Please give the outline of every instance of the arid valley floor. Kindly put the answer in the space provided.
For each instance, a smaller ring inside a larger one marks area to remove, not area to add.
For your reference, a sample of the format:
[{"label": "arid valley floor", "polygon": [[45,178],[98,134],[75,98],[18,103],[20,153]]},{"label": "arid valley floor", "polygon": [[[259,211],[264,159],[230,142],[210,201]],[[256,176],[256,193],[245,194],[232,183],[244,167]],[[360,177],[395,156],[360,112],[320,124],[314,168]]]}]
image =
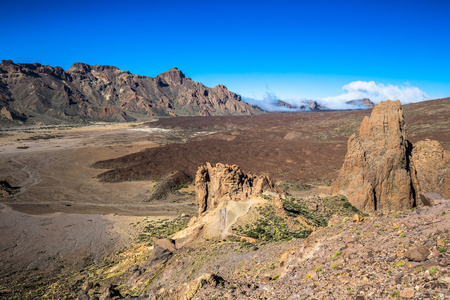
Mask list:
[{"label": "arid valley floor", "polygon": [[[148,224],[155,220],[166,219],[173,220],[182,215],[191,217],[197,215],[193,184],[184,185],[165,199],[146,202],[155,183],[174,171],[184,171],[193,181],[198,167],[208,162],[239,165],[245,173],[265,173],[293,196],[317,197],[329,194],[331,182],[336,179],[344,160],[348,137],[357,131],[364,116],[370,115],[370,110],[357,110],[226,117],[178,117],[138,123],[100,123],[87,126],[72,125],[5,127],[0,131],[0,177],[21,190],[12,196],[0,198],[0,299],[73,299],[94,271],[92,266],[105,267],[104,258],[117,263],[120,253],[132,253],[138,266],[140,252],[146,259],[152,254],[138,238]],[[450,209],[449,205],[436,207],[415,215],[406,213],[399,218],[368,216],[362,225],[345,224],[317,231],[308,241],[316,250],[301,258],[297,255],[296,268],[310,259],[305,275],[315,278],[308,281],[300,271],[297,279],[287,276],[289,270],[284,265],[294,268],[293,258],[284,254],[308,250],[299,239],[283,243],[266,243],[253,247],[238,241],[208,241],[192,250],[192,257],[200,257],[204,249],[214,250],[223,261],[213,262],[208,257],[204,266],[178,258],[187,267],[173,266],[173,275],[186,280],[199,277],[209,263],[225,281],[219,292],[210,288],[203,288],[194,299],[271,299],[345,299],[331,293],[333,276],[313,271],[321,268],[333,273],[325,264],[333,254],[341,251],[347,256],[356,255],[360,246],[372,249],[370,258],[383,257],[388,263],[381,263],[377,274],[384,271],[392,286],[400,285],[380,294],[395,298],[413,277],[395,279],[399,267],[391,273],[384,267],[401,262],[401,247],[414,243],[414,233],[418,239],[435,238],[437,249],[448,246]],[[409,140],[413,142],[429,138],[439,141],[445,150],[450,151],[450,98],[404,105]],[[356,258],[351,262],[339,257],[339,265],[349,266],[339,272],[345,275],[339,284],[348,286],[348,299],[361,299],[364,289],[360,283],[355,283],[356,271],[350,267],[356,265],[364,271],[364,263]],[[448,283],[428,288],[434,292],[429,298],[442,299],[449,296]],[[374,236],[382,228],[386,231],[385,247],[391,247],[385,254]],[[128,290],[131,296],[153,297],[157,286],[149,290]],[[247,275],[221,269],[220,264],[229,264]],[[309,293],[302,293],[292,286],[301,282]],[[408,232],[407,239],[398,241],[399,229]],[[367,273],[358,275],[378,284],[378,277],[371,277]],[[448,264],[441,268],[440,277],[448,277]],[[316,287],[324,292],[308,298]],[[450,259],[447,253],[440,253],[444,262]],[[239,253],[239,258],[228,258],[229,253]],[[156,292],[171,294],[161,286]],[[412,264],[410,269],[414,271],[423,265]],[[352,237],[352,232],[362,232],[362,236]],[[427,273],[423,278],[434,284]],[[181,268],[190,274],[177,274]],[[325,262],[313,255],[320,255]]]}]

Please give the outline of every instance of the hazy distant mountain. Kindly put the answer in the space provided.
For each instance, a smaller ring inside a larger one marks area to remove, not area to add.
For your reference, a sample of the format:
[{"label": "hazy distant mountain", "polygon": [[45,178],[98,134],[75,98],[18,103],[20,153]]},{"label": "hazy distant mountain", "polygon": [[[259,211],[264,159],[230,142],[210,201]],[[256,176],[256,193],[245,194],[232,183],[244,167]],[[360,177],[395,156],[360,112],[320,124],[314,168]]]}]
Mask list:
[{"label": "hazy distant mountain", "polygon": [[318,101],[312,100],[303,100],[300,105],[294,105],[286,102],[282,100],[277,100],[275,104],[275,106],[280,107],[286,107],[287,109],[298,110],[311,110],[315,111],[320,110],[327,110],[327,108],[317,102]]},{"label": "hazy distant mountain", "polygon": [[248,115],[262,113],[262,109],[242,101],[241,96],[230,91],[223,85],[210,88],[187,77],[178,69],[174,68],[155,77],[151,77],[135,75],[112,66],[97,65],[93,66],[81,63],[75,63],[69,70],[64,70],[60,67],[52,67],[36,63],[32,64],[15,63],[4,59],[0,65],[0,113],[2,119],[37,122],[35,121],[51,122],[68,120],[73,121],[126,121],[145,116],[238,115]]},{"label": "hazy distant mountain", "polygon": [[[283,111],[297,111],[301,110],[301,111],[305,110],[309,111],[329,110],[329,108],[324,105],[320,103],[320,100],[302,100],[299,104],[295,105],[282,100],[277,100],[273,105],[278,108],[280,107],[284,109]],[[347,109],[369,109],[374,108],[375,104],[371,100],[367,98],[352,100],[344,102],[348,105]]]},{"label": "hazy distant mountain", "polygon": [[362,98],[364,99],[351,100],[346,102],[346,104],[354,105],[359,107],[362,108],[373,108],[375,107],[375,103],[371,101],[371,100],[367,98]]},{"label": "hazy distant mountain", "polygon": [[284,107],[291,109],[295,109],[299,107],[296,107],[298,106],[292,105],[286,102],[281,100],[277,100],[276,104],[275,105],[279,107],[283,106]]}]

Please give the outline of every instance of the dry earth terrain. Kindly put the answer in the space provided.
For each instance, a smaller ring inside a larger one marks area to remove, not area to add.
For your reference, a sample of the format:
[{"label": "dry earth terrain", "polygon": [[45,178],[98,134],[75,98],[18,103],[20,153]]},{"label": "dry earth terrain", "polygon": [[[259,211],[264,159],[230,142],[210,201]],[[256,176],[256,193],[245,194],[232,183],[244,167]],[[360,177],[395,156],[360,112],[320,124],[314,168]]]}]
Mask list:
[{"label": "dry earth terrain", "polygon": [[[227,117],[186,117],[168,118],[145,124],[98,124],[86,127],[74,127],[68,126],[3,128],[0,138],[0,177],[5,178],[13,187],[20,187],[20,192],[9,198],[0,198],[0,230],[3,237],[0,243],[0,266],[4,272],[0,277],[0,299],[48,297],[72,298],[86,278],[70,282],[68,273],[85,268],[104,257],[133,246],[137,236],[151,220],[166,218],[172,219],[184,213],[193,215],[195,211],[194,198],[190,190],[172,195],[166,200],[144,202],[150,195],[154,182],[177,170],[185,172],[193,178],[198,167],[206,162],[236,164],[246,173],[265,173],[282,184],[293,196],[318,194],[328,190],[329,183],[336,178],[345,156],[348,136],[357,131],[361,120],[371,111],[338,111]],[[427,138],[438,140],[446,150],[450,150],[450,98],[404,106],[409,139],[413,142]],[[252,250],[251,255],[258,255],[262,261],[269,255],[277,255],[292,246],[286,244],[267,252]],[[274,282],[260,291],[260,295],[266,297]],[[443,207],[438,211],[430,212],[429,220],[433,214],[448,212],[448,207]],[[213,297],[217,291],[205,290],[204,297]],[[370,219],[366,229],[380,223],[375,219]],[[239,299],[239,294],[234,294],[235,288],[228,288],[232,297]],[[234,243],[227,243],[223,251],[235,248]],[[48,277],[49,271],[66,277]],[[197,269],[189,278],[202,274]],[[56,289],[67,280],[69,280],[61,290]],[[352,237],[344,243],[349,243],[355,245]],[[348,235],[351,228],[342,228]],[[227,290],[221,290],[219,294],[225,295]],[[329,234],[340,233],[330,229]],[[413,241],[404,244],[411,247]],[[291,293],[300,293],[294,288]]]},{"label": "dry earth terrain", "polygon": [[[158,146],[157,142],[162,142],[171,131],[158,129],[150,130],[138,124],[98,124],[93,126],[83,127],[60,126],[56,127],[23,127],[3,129],[0,141],[0,175],[14,187],[20,187],[20,191],[12,197],[0,198],[0,266],[3,271],[0,280],[30,278],[35,274],[47,274],[66,266],[89,263],[101,259],[110,254],[128,247],[134,242],[139,230],[139,224],[145,220],[167,218],[171,219],[183,211],[193,211],[192,200],[179,200],[175,203],[144,203],[154,182],[144,181],[125,182],[118,184],[101,183],[95,177],[101,170],[90,168],[91,163],[106,157],[114,157]],[[31,286],[38,283],[29,282]]]},{"label": "dry earth terrain", "polygon": [[[173,143],[157,149],[148,149],[141,152],[115,159],[98,162],[94,166],[115,169],[99,175],[104,181],[122,181],[131,178],[143,178],[154,179],[163,177],[170,172],[178,170],[186,172],[193,177],[198,167],[207,162],[233,164],[239,165],[245,173],[250,172],[254,174],[267,173],[271,178],[281,181],[297,182],[301,184],[319,183],[326,184],[335,179],[342,165],[347,148],[347,141],[350,135],[358,131],[362,118],[370,114],[370,110],[361,110],[357,111],[344,111],[254,115],[256,116],[185,117],[161,119],[151,124],[160,128],[190,131],[217,131],[191,139],[188,143]],[[450,97],[421,103],[405,105],[404,110],[408,130],[407,139],[414,143],[427,138],[439,141],[446,150],[450,150]]]}]

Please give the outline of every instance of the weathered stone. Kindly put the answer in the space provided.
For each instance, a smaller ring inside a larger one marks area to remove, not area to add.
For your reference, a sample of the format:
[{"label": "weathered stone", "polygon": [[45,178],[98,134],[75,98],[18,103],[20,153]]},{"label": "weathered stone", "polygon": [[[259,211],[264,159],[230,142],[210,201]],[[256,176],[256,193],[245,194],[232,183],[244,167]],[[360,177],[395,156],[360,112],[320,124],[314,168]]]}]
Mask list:
[{"label": "weathered stone", "polygon": [[170,256],[172,253],[176,251],[176,247],[175,242],[174,240],[167,238],[163,238],[165,239],[154,239],[154,252],[152,257],[150,258],[153,260],[163,260]]},{"label": "weathered stone", "polygon": [[407,299],[414,298],[415,292],[416,291],[412,288],[407,288],[401,291],[400,292],[400,297],[403,298]]},{"label": "weathered stone", "polygon": [[196,203],[199,215],[208,210],[216,208],[219,204],[228,201],[233,200],[233,201],[246,199],[251,196],[259,194],[267,190],[275,189],[275,183],[266,176],[254,176],[250,174],[247,175],[242,172],[238,166],[234,165],[218,164],[214,167],[209,163],[200,167],[197,172],[195,180],[196,198]]},{"label": "weathered stone", "polygon": [[438,282],[446,285],[450,286],[450,277],[448,276],[444,277],[442,277],[438,278]]},{"label": "weathered stone", "polygon": [[[426,139],[425,141],[419,141],[413,145],[411,161],[413,172],[416,172],[418,191],[423,194],[430,192],[438,193],[447,199],[450,199],[450,153],[444,149],[438,141]],[[426,201],[422,196],[417,200],[422,201]]]},{"label": "weathered stone", "polygon": [[443,198],[440,194],[432,192],[425,192],[419,194],[420,200],[424,206],[431,206],[439,204],[443,202],[447,201],[447,200]]},{"label": "weathered stone", "polygon": [[380,211],[384,212],[409,210],[415,204],[415,193],[409,170],[409,163],[408,150],[411,146],[406,139],[405,123],[400,102],[388,100],[379,104],[374,108],[370,117],[365,117],[360,126],[359,135],[354,134],[349,139],[346,157],[338,178],[332,188],[332,193],[340,193],[346,196],[353,205],[360,210],[367,212]]},{"label": "weathered stone", "polygon": [[192,299],[200,288],[207,285],[217,286],[219,284],[224,282],[223,278],[219,276],[212,274],[207,273],[202,275],[188,284],[184,284],[177,292],[178,296],[176,299],[183,300],[188,300]]},{"label": "weathered stone", "polygon": [[5,107],[3,107],[0,111],[0,115],[4,117],[9,120],[13,121],[14,120],[12,115],[10,111]]},{"label": "weathered stone", "polygon": [[409,259],[409,260],[418,262],[425,261],[430,253],[429,248],[425,246],[418,246],[410,249],[404,253],[404,256]]},{"label": "weathered stone", "polygon": [[353,217],[353,222],[362,222],[364,220],[363,216],[362,216],[359,214],[355,214]]}]

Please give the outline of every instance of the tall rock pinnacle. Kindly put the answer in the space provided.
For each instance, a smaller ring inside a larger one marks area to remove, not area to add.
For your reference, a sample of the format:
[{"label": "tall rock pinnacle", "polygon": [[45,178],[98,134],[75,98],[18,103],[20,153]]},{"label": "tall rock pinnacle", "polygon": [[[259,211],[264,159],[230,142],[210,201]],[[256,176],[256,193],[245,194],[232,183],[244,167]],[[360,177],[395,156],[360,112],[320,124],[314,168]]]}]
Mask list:
[{"label": "tall rock pinnacle", "polygon": [[366,212],[380,211],[384,212],[408,210],[415,205],[416,193],[410,170],[410,156],[411,146],[406,139],[405,123],[400,101],[387,101],[381,103],[374,108],[370,117],[365,117],[360,126],[359,135],[354,134],[349,139],[346,157],[338,178],[333,187],[331,192],[344,194],[355,207]]}]

